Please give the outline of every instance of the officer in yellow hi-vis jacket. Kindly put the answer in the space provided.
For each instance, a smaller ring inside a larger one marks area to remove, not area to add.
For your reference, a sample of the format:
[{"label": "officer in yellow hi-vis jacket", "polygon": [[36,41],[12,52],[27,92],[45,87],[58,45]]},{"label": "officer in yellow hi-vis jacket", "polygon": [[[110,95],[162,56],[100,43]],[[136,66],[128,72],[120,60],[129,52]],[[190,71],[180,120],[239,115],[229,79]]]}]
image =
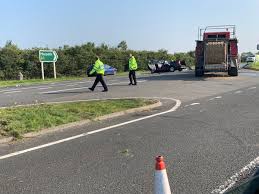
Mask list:
[{"label": "officer in yellow hi-vis jacket", "polygon": [[[136,71],[138,67],[137,61],[136,61],[135,57],[131,54],[130,53],[129,66],[129,79],[130,81],[129,85],[137,85],[136,76]],[[134,80],[134,84],[133,82]]]},{"label": "officer in yellow hi-vis jacket", "polygon": [[103,63],[99,58],[100,57],[96,56],[96,61],[94,65],[92,71],[91,69],[90,75],[96,72],[96,77],[95,81],[93,85],[89,90],[94,91],[95,87],[100,81],[104,89],[102,92],[107,92],[108,90],[107,86],[103,78],[104,72],[105,72],[104,68],[104,64]]}]

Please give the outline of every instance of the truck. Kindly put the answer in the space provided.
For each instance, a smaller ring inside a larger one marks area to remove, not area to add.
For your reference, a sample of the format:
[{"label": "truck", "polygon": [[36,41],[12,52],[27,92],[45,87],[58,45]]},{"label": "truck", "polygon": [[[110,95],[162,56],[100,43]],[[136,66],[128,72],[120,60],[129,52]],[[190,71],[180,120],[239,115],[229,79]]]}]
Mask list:
[{"label": "truck", "polygon": [[238,40],[236,36],[236,25],[222,25],[220,26],[208,26],[202,29],[199,28],[198,33],[198,40],[196,40],[196,47],[195,54],[196,58],[195,69],[195,77],[203,76],[207,72],[227,72],[229,76],[238,76],[239,63],[238,46]]}]

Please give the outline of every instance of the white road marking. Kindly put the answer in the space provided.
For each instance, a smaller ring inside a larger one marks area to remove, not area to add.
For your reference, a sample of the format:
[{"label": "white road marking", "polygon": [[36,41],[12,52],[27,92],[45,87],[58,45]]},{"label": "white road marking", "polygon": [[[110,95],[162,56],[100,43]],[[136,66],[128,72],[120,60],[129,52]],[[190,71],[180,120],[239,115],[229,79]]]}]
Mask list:
[{"label": "white road marking", "polygon": [[39,90],[52,89],[54,87],[43,87],[41,88],[36,88]]},{"label": "white road marking", "polygon": [[18,88],[13,89],[1,90],[0,92],[7,92],[16,91],[25,90],[34,89],[38,89],[40,86],[36,87],[32,87]]},{"label": "white road marking", "polygon": [[77,85],[79,84],[72,84],[68,85],[65,86],[69,87],[72,87]]},{"label": "white road marking", "polygon": [[193,103],[191,104],[189,105],[191,106],[200,105],[200,103]]},{"label": "white road marking", "polygon": [[19,93],[23,91],[17,90],[19,91],[14,91],[6,92],[3,94],[8,94]]},{"label": "white road marking", "polygon": [[[23,87],[20,87],[9,89],[0,90],[0,92],[8,92],[20,90],[24,90],[35,89],[45,88],[44,85],[40,85],[38,86],[26,87],[26,85],[23,89]],[[57,82],[55,83],[49,83],[48,85],[57,86],[70,86],[66,84],[70,84],[68,83],[61,83]],[[71,84],[74,83],[72,84],[76,85],[80,83],[87,83],[92,81],[84,81],[86,82],[71,82]],[[52,88],[54,87],[50,87],[48,88]],[[47,85],[45,86],[48,87]]]},{"label": "white road marking", "polygon": [[248,88],[248,90],[252,90],[258,88],[256,87],[252,87]]},{"label": "white road marking", "polygon": [[235,186],[237,183],[254,174],[255,172],[259,167],[259,157],[256,158],[243,168],[237,173],[229,178],[227,181],[224,182],[226,183],[218,187],[219,188],[214,190],[210,193],[215,194],[222,194],[224,193]]},{"label": "white road marking", "polygon": [[240,90],[238,91],[236,91],[235,94],[239,94],[244,92]]},{"label": "white road marking", "polygon": [[[23,150],[11,153],[6,155],[0,156],[0,160],[6,159],[12,157],[26,153],[44,148],[52,146],[58,144],[66,142],[83,137],[91,135],[105,131],[116,128],[133,123],[144,120],[148,119],[162,115],[172,112],[176,111],[181,105],[181,101],[176,99],[170,98],[163,98],[153,97],[155,99],[160,99],[171,100],[176,102],[176,105],[172,108],[166,111],[143,117],[129,121],[118,124],[92,131],[67,138],[52,142],[38,146]],[[141,97],[133,97],[134,98],[143,98]],[[144,97],[145,98],[150,99],[151,97],[150,98]],[[132,98],[132,97],[128,97],[128,98]],[[119,98],[114,98],[117,99]],[[96,100],[98,99],[93,99]]]},{"label": "white road marking", "polygon": [[216,97],[214,98],[216,99],[222,99],[222,96],[218,96]]},{"label": "white road marking", "polygon": [[217,99],[221,99],[223,97],[221,96],[216,96],[218,97],[214,97],[208,100],[211,101]]},{"label": "white road marking", "polygon": [[79,87],[77,88],[72,88],[60,90],[53,91],[43,92],[40,94],[51,94],[55,93],[68,91],[77,90],[86,89],[90,87]]},{"label": "white road marking", "polygon": [[[108,86],[120,84],[128,84],[130,82],[117,82],[119,83],[115,83],[107,84]],[[141,80],[136,83],[142,83],[148,81],[146,80]]]},{"label": "white road marking", "polygon": [[4,92],[2,93],[6,92],[9,92],[22,90],[22,88],[18,88],[20,89],[15,89],[1,90],[0,92]]},{"label": "white road marking", "polygon": [[86,83],[93,82],[91,81],[87,81],[83,82],[75,82],[78,84]]},{"label": "white road marking", "polygon": [[24,88],[14,89],[4,90],[0,91],[1,92],[7,93],[11,93],[14,92],[12,93],[18,92],[16,91],[23,92],[21,90],[37,89],[42,90],[46,89],[50,89],[54,87],[26,87],[28,88]]},{"label": "white road marking", "polygon": [[[71,91],[76,90],[87,89],[90,87],[88,86],[89,87],[84,87],[72,88],[60,90],[53,91],[43,92],[40,94],[51,94],[60,92]],[[107,86],[110,86],[120,84],[126,84],[129,82],[116,82],[118,83],[107,84]],[[140,80],[142,81],[138,81],[138,83],[146,82],[148,80]]]}]

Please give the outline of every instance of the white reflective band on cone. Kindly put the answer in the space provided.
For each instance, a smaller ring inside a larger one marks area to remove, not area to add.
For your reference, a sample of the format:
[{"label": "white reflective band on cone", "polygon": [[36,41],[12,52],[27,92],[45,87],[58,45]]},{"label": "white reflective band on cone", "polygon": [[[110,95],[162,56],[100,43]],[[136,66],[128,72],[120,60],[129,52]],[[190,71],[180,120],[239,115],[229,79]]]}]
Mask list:
[{"label": "white reflective band on cone", "polygon": [[156,170],[155,175],[155,193],[153,194],[171,194],[170,186],[169,183],[167,174],[166,169],[162,170]]}]

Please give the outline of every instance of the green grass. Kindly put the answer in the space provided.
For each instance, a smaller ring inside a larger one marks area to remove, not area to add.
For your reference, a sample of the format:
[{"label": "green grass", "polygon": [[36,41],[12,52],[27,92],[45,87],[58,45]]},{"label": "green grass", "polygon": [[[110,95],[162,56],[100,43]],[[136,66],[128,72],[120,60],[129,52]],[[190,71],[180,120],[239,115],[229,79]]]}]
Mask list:
[{"label": "green grass", "polygon": [[23,134],[30,132],[36,132],[42,129],[48,128],[83,120],[91,119],[108,114],[142,106],[147,105],[154,103],[154,100],[134,99],[122,99],[118,100],[93,101],[89,102],[80,102],[61,104],[50,104],[38,105],[19,107],[15,107],[4,109],[0,109],[0,136],[12,136],[16,138],[22,137]]},{"label": "green grass", "polygon": [[25,85],[40,84],[46,83],[59,82],[71,80],[81,80],[84,78],[82,77],[60,77],[56,79],[53,78],[49,78],[44,80],[40,79],[33,79],[18,81],[20,80],[14,80],[0,81],[0,87],[5,87],[21,85]]},{"label": "green grass", "polygon": [[251,68],[255,70],[259,70],[259,62],[254,62],[251,66]]}]

